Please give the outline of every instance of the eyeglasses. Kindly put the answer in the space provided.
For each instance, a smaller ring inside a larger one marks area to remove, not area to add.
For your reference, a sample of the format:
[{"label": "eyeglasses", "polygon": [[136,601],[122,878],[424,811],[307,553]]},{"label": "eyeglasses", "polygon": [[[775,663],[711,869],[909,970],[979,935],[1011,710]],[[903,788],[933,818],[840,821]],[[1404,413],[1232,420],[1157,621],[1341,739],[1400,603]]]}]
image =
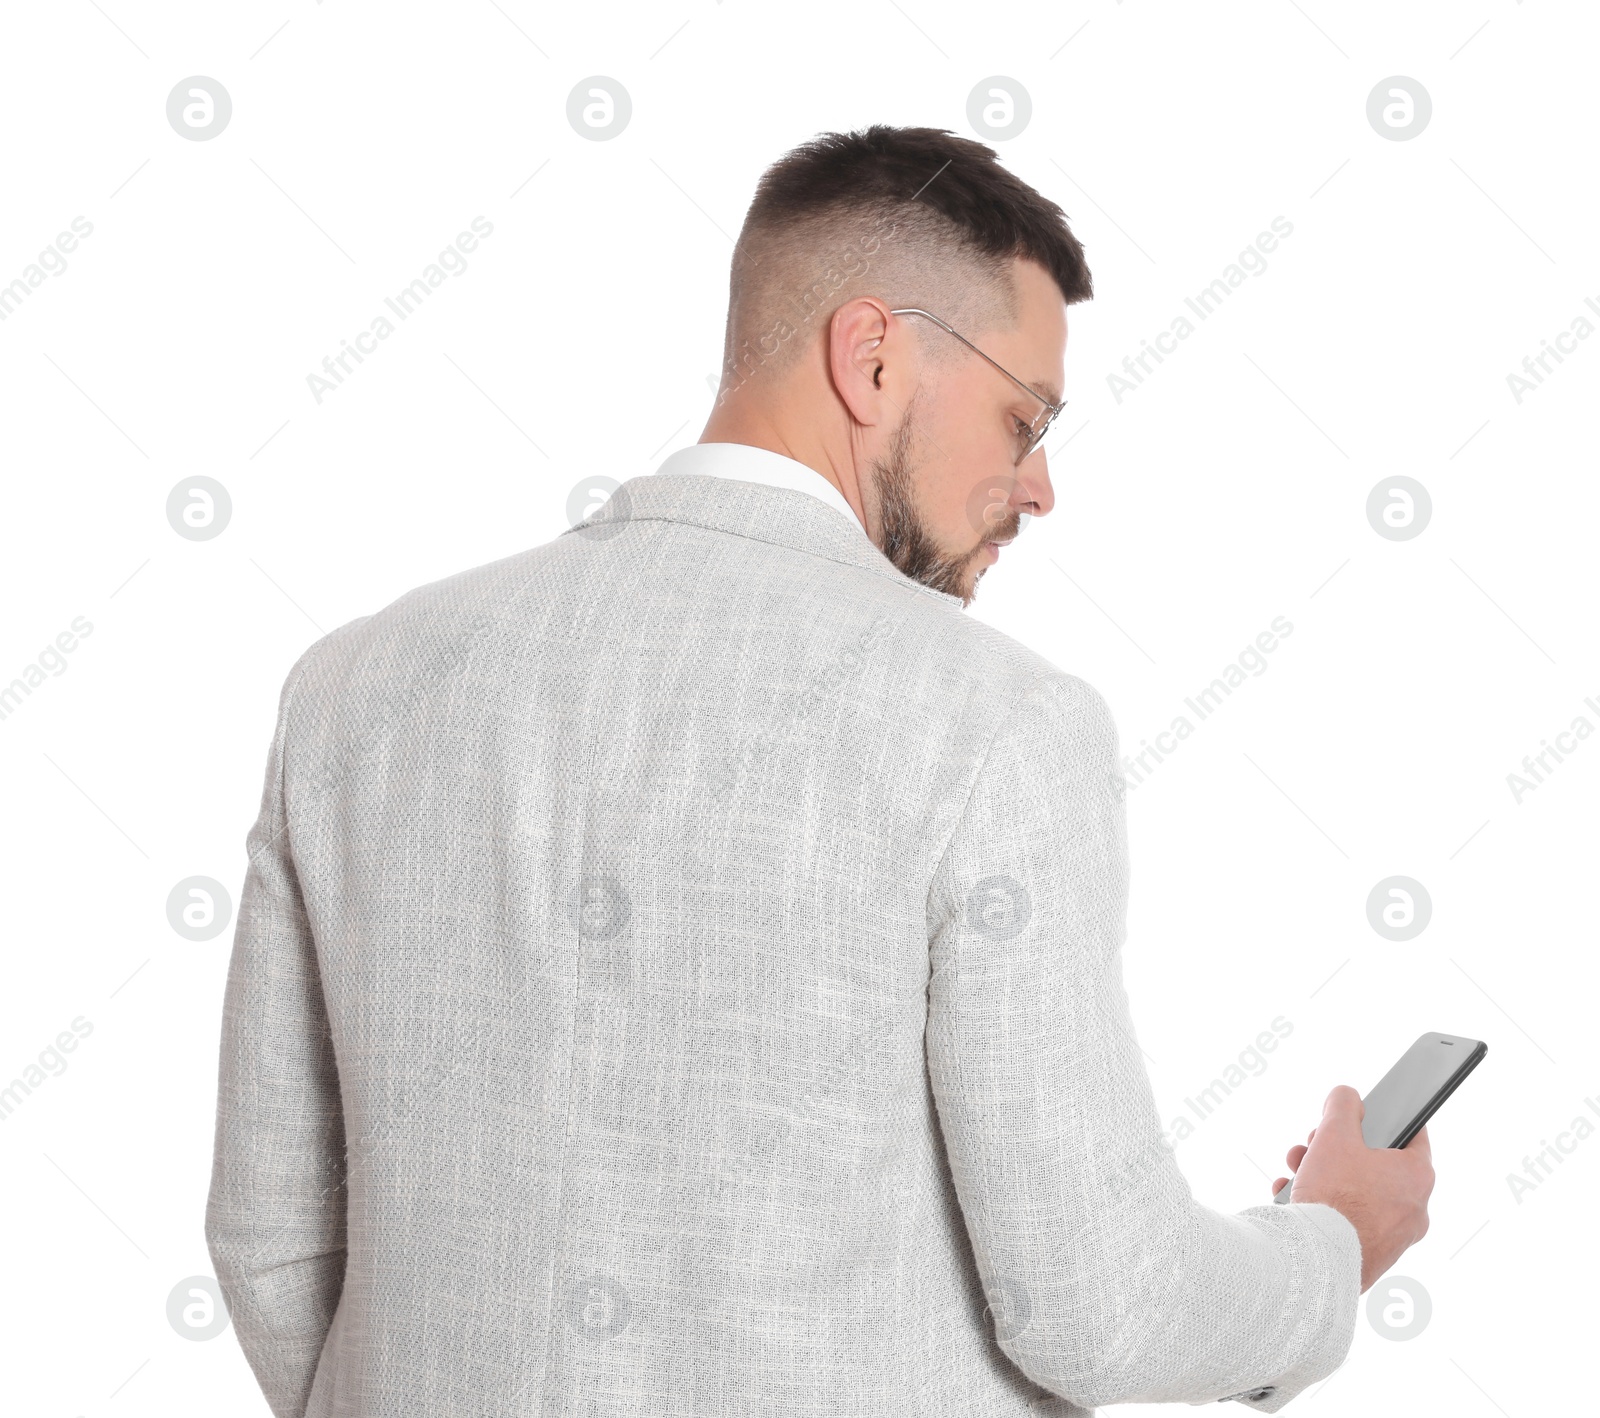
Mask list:
[{"label": "eyeglasses", "polygon": [[1032,388],[1021,381],[941,319],[924,310],[913,308],[891,310],[892,315],[919,315],[931,320],[942,329],[959,340],[998,370],[1035,400],[1045,405],[1045,410],[1026,426],[1027,432],[1026,442],[1014,461],[1018,466],[1037,449],[1054,421],[1064,408],[1067,401],[1063,399],[1060,404],[1052,403]]}]

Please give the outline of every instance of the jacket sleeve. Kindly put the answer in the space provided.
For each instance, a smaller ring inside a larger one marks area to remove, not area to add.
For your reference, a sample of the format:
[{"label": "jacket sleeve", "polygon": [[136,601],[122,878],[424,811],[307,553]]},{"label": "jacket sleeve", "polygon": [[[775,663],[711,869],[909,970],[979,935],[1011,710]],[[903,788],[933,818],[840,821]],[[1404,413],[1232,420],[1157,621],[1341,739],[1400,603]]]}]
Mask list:
[{"label": "jacket sleeve", "polygon": [[1125,798],[1114,726],[1104,699],[1082,679],[1056,672],[1022,695],[993,737],[960,821],[934,875],[928,906],[931,969],[926,1044],[931,1083],[954,1181],[1000,1348],[1035,1383],[1082,1406],[1231,1399],[1270,1413],[1341,1365],[1352,1342],[1360,1292],[1360,1243],[1351,1221],[1322,1204],[1258,1205],[1230,1216],[1197,1204],[1164,1138],[1120,973],[1128,886]]},{"label": "jacket sleeve", "polygon": [[316,950],[296,875],[284,802],[285,739],[297,687],[315,646],[292,669],[283,686],[258,818],[247,836],[248,857],[224,998],[213,1167],[205,1223],[207,1244],[238,1340],[276,1418],[303,1418],[321,1351],[341,1293],[345,1266],[344,1129],[337,1073],[321,988]]}]

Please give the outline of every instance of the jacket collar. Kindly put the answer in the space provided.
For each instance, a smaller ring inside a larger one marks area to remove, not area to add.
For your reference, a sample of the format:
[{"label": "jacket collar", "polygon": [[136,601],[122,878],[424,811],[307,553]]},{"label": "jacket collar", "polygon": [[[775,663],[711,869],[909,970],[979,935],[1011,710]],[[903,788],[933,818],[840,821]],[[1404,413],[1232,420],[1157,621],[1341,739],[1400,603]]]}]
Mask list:
[{"label": "jacket collar", "polygon": [[926,586],[901,572],[863,532],[815,497],[796,490],[702,474],[662,473],[635,477],[623,482],[604,504],[560,535],[602,539],[610,534],[602,529],[612,524],[633,521],[662,520],[687,524],[794,549],[882,576],[915,591],[964,610],[961,599]]}]

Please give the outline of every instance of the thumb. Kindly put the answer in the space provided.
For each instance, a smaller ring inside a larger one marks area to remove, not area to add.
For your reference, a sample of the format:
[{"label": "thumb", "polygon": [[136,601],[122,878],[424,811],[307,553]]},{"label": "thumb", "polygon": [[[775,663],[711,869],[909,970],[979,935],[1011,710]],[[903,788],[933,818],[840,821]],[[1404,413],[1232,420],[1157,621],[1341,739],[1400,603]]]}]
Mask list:
[{"label": "thumb", "polygon": [[1325,1102],[1323,1116],[1316,1131],[1321,1135],[1332,1134],[1348,1142],[1351,1138],[1365,1143],[1360,1129],[1364,1114],[1364,1105],[1358,1091],[1347,1085],[1338,1085],[1331,1090]]}]

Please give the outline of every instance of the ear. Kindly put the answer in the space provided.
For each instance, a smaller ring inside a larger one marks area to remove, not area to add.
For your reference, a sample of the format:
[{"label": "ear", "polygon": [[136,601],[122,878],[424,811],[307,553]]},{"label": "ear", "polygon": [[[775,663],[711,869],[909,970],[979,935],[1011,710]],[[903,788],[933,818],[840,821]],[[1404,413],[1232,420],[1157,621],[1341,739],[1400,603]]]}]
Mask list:
[{"label": "ear", "polygon": [[896,342],[888,340],[891,318],[886,304],[874,297],[862,296],[845,303],[834,312],[828,328],[828,354],[830,374],[837,393],[857,424],[871,428],[892,417],[894,408],[886,394],[893,371],[887,367],[891,356],[900,357]]}]

